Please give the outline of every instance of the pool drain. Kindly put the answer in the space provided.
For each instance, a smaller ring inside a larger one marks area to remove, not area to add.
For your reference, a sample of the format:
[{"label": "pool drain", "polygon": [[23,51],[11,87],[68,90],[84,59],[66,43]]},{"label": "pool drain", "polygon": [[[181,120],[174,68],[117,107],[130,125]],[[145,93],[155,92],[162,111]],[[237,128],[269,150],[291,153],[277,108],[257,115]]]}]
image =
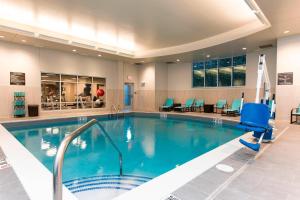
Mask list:
[{"label": "pool drain", "polygon": [[219,164],[215,166],[217,167],[216,168],[221,171],[228,173],[230,173],[234,171],[234,168],[228,165],[224,164]]},{"label": "pool drain", "polygon": [[177,197],[173,195],[171,195],[165,200],[182,200]]}]

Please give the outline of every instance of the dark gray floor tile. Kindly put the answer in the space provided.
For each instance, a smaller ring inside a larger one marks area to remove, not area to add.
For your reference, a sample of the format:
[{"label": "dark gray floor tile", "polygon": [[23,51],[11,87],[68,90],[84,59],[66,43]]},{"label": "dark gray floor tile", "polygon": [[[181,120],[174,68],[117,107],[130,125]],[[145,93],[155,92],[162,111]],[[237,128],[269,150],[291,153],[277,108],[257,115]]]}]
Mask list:
[{"label": "dark gray floor tile", "polygon": [[207,196],[206,194],[202,193],[200,189],[191,185],[186,185],[182,187],[174,192],[172,193],[177,197],[181,199],[179,200],[204,200]]}]

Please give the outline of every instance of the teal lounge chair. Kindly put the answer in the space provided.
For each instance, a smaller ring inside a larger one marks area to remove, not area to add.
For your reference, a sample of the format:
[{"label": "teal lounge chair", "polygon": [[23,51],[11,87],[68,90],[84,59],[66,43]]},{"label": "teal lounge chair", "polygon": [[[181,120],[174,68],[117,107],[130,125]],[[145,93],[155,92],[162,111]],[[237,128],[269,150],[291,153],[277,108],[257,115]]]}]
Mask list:
[{"label": "teal lounge chair", "polygon": [[160,108],[161,111],[169,111],[173,108],[174,102],[175,101],[171,98],[167,98],[165,104],[162,106]]},{"label": "teal lounge chair", "polygon": [[201,113],[201,108],[205,107],[204,106],[204,100],[203,99],[199,99],[195,101],[194,107],[194,111],[195,111],[199,110]]},{"label": "teal lounge chair", "polygon": [[[297,108],[293,108],[291,111],[290,123],[292,124],[293,123],[297,123],[298,122],[298,118],[300,115],[300,103]],[[294,115],[296,118],[296,119],[294,122],[293,119]]]},{"label": "teal lounge chair", "polygon": [[194,98],[189,98],[191,99],[187,99],[185,104],[184,104],[181,106],[176,107],[175,106],[174,111],[179,111],[183,112],[187,111],[191,111],[193,107],[194,102]]},{"label": "teal lounge chair", "polygon": [[234,99],[232,103],[231,108],[225,109],[223,110],[222,114],[226,115],[235,116],[239,114],[240,114],[240,110],[242,102],[241,99]]},{"label": "teal lounge chair", "polygon": [[223,108],[224,110],[227,104],[227,100],[221,99],[222,100],[218,100],[215,106],[215,112],[218,113],[218,110],[221,110],[222,112]]}]

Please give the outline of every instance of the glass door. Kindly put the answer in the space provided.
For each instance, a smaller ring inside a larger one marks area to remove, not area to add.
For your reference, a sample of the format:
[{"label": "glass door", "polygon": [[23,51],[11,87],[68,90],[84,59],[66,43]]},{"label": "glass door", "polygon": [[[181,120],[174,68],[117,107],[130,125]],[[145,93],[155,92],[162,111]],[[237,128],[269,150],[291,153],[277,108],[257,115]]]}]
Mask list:
[{"label": "glass door", "polygon": [[125,110],[132,110],[133,105],[133,101],[134,87],[133,83],[125,83],[124,86],[124,106]]}]

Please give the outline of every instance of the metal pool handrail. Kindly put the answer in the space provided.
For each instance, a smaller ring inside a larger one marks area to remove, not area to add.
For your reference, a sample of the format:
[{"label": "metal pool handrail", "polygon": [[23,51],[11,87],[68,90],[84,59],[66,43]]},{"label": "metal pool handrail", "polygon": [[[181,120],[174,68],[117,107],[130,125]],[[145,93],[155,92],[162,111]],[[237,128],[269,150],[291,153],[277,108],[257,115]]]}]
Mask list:
[{"label": "metal pool handrail", "polygon": [[119,114],[121,107],[120,109],[120,105],[117,105],[117,106],[113,104],[111,107],[111,110],[110,117],[112,117],[115,111],[116,117],[118,120],[118,112]]},{"label": "metal pool handrail", "polygon": [[86,130],[92,126],[94,125],[98,125],[98,126],[118,153],[119,155],[120,175],[124,174],[123,173],[122,167],[123,157],[121,152],[117,146],[115,144],[111,138],[103,127],[96,119],[93,119],[88,122],[71,133],[70,135],[66,136],[59,146],[55,159],[53,171],[53,200],[62,200],[62,170],[64,158],[65,153],[69,145],[72,141],[73,140],[80,135]]},{"label": "metal pool handrail", "polygon": [[119,104],[116,108],[116,105],[112,105],[111,108],[111,113],[112,115],[114,110],[115,112],[116,113],[120,112],[120,106]]}]

